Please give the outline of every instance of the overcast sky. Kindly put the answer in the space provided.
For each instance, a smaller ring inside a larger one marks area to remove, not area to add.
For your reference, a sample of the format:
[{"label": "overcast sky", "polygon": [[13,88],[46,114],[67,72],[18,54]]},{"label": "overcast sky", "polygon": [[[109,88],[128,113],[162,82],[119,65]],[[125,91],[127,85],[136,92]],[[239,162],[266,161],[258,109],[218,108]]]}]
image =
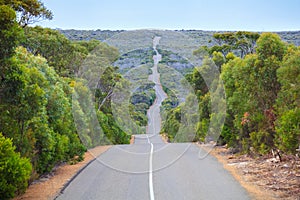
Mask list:
[{"label": "overcast sky", "polygon": [[42,0],[47,8],[53,11],[54,17],[53,21],[45,21],[39,24],[45,27],[67,29],[89,29],[94,30],[99,29],[104,30],[108,29],[115,30],[120,30],[122,29],[129,30],[149,28],[158,29],[178,29],[219,30],[238,30],[261,31],[271,31],[300,30],[300,0],[172,0],[79,0]]}]

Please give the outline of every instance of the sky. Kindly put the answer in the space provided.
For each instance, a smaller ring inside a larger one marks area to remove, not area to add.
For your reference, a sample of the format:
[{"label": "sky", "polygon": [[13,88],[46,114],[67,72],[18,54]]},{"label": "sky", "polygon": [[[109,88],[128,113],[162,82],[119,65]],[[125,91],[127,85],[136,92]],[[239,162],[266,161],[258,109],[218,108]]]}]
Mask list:
[{"label": "sky", "polygon": [[188,30],[192,29],[203,30],[224,30],[233,31],[237,30],[254,31],[285,31],[300,30],[300,0],[172,0],[79,0],[41,0],[47,8],[53,12],[54,16],[54,20],[41,22],[37,24],[45,27],[65,29],[98,30],[96,29],[107,30],[125,30],[150,29],[162,29],[179,30],[183,29]]}]

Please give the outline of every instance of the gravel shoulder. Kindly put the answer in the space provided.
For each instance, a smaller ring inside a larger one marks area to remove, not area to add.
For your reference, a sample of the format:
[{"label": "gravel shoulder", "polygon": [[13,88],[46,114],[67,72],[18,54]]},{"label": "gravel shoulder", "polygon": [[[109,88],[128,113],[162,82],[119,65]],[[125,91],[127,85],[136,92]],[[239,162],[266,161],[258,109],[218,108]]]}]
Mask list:
[{"label": "gravel shoulder", "polygon": [[[216,147],[209,153],[218,159],[218,161],[222,163],[225,169],[229,171],[251,195],[253,199],[264,200],[277,200],[281,199],[292,200],[300,200],[300,159],[294,156],[282,156],[282,161],[280,162],[270,156],[265,156],[253,158],[248,155],[242,155],[232,154],[229,149],[222,147]],[[205,149],[205,145],[198,145],[200,146]]]},{"label": "gravel shoulder", "polygon": [[55,198],[69,181],[83,168],[91,162],[96,157],[108,150],[112,146],[100,146],[87,151],[85,154],[84,160],[76,164],[72,165],[66,164],[56,167],[51,173],[36,181],[32,183],[24,194],[13,199],[16,200],[51,200]]}]

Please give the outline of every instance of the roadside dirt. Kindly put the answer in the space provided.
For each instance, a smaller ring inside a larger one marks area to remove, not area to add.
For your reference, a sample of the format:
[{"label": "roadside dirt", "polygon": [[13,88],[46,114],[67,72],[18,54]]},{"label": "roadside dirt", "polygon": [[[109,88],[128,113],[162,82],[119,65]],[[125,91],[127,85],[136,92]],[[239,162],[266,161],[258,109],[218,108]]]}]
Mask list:
[{"label": "roadside dirt", "polygon": [[[253,158],[248,155],[240,155],[232,154],[227,148],[223,147],[216,147],[209,153],[214,156],[223,164],[224,168],[230,172],[250,194],[254,199],[263,200],[276,200],[280,199],[291,200],[300,200],[300,159],[294,156],[282,156],[282,162],[277,161],[270,156],[266,156],[257,158]],[[200,146],[205,149],[205,146],[201,145]]]},{"label": "roadside dirt", "polygon": [[54,199],[68,182],[74,176],[84,167],[96,157],[108,150],[112,146],[101,146],[90,150],[87,152],[85,154],[84,160],[76,164],[72,165],[66,164],[59,166],[46,176],[44,176],[30,185],[25,194],[19,196],[13,199],[16,200],[50,200]]},{"label": "roadside dirt", "polygon": [[[278,162],[270,157],[264,156],[266,157],[253,158],[247,155],[242,155],[232,154],[229,149],[222,147],[216,147],[209,153],[218,159],[218,161],[222,163],[225,169],[229,171],[251,195],[253,199],[262,200],[277,200],[281,199],[292,200],[300,200],[300,159],[293,156],[282,156],[282,162]],[[57,167],[53,172],[30,185],[25,194],[24,194],[13,199],[16,200],[52,200],[57,196],[66,183],[81,169],[85,166],[97,156],[109,149],[112,146],[102,146],[90,150],[86,152],[84,161],[78,163],[74,165],[65,164]],[[166,136],[161,136],[167,144],[168,140]],[[198,145],[205,149],[209,149],[204,145]],[[131,144],[134,140],[134,137],[132,137]]]},{"label": "roadside dirt", "polygon": [[130,144],[134,144],[135,138],[135,136],[133,135],[131,135]]},{"label": "roadside dirt", "polygon": [[162,139],[164,142],[165,143],[169,143],[169,140],[166,134],[162,134],[160,135]]}]

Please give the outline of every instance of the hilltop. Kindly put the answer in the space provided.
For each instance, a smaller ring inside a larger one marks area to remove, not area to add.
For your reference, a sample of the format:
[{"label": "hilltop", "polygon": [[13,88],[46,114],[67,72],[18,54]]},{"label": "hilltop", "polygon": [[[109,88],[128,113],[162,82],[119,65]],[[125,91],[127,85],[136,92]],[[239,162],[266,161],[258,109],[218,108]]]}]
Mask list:
[{"label": "hilltop", "polygon": [[[101,29],[95,30],[79,30],[71,29],[67,30],[59,29],[60,32],[65,35],[68,39],[73,40],[90,40],[94,39],[97,40],[104,41],[108,39],[117,34],[119,34],[126,31],[127,30],[99,30]],[[218,33],[227,32],[225,31],[215,31],[193,30],[175,30],[175,32],[177,32],[185,34],[194,39],[195,39],[199,42],[199,46],[205,45],[209,45],[209,41],[213,39],[213,37],[212,37],[214,33]],[[300,31],[284,31],[280,32],[273,32],[279,35],[284,41],[295,44],[296,46],[300,46]]]}]

